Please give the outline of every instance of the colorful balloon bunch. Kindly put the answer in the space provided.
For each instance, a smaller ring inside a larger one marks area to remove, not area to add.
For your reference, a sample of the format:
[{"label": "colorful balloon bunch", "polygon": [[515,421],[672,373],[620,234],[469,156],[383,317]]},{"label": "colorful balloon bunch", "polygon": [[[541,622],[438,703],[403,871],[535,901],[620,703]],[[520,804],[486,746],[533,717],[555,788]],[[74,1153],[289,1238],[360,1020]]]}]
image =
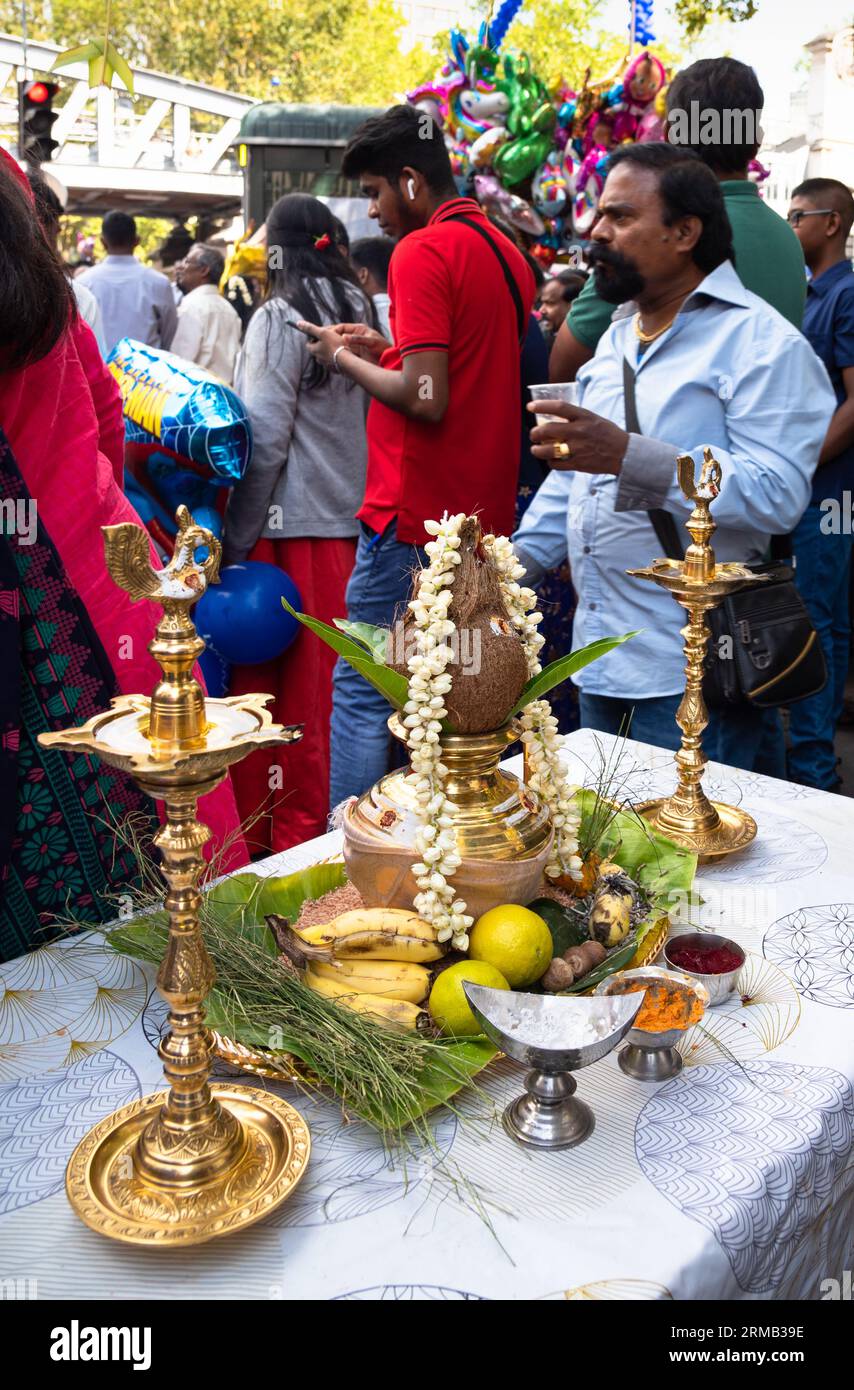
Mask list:
[{"label": "colorful balloon bunch", "polygon": [[484,207],[527,234],[533,254],[546,266],[590,232],[610,152],[623,141],[663,138],[663,92],[668,77],[660,60],[644,49],[630,61],[620,79],[587,84],[577,93],[562,87],[556,100],[534,71],[529,54],[498,51],[522,0],[504,0],[491,24],[483,24],[473,45],[459,29],[451,32],[448,58],[437,77],[409,93],[406,100],[430,113],[443,130],[459,186],[472,190]]}]

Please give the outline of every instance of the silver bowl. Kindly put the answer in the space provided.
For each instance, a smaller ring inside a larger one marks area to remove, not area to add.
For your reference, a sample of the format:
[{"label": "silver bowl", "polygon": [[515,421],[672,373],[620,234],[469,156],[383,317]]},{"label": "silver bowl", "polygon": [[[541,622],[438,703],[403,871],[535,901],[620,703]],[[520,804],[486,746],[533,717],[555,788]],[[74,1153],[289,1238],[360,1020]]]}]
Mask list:
[{"label": "silver bowl", "polygon": [[[665,945],[663,954],[670,970],[683,974],[701,983],[709,993],[709,1007],[713,1007],[726,1001],[734,991],[737,979],[746,960],[746,952],[735,940],[707,932],[688,932],[673,936]],[[669,949],[677,944],[691,946],[725,946],[740,955],[740,965],[731,971],[723,973],[708,973],[696,972],[685,967],[674,964],[669,957]]]},{"label": "silver bowl", "polygon": [[[576,1083],[569,1073],[594,1063],[609,1053],[626,1034],[643,1001],[643,994],[602,999],[528,994],[494,989],[463,981],[465,996],[485,1033],[506,1055],[530,1069],[525,1078],[526,1092],[508,1105],[503,1116],[504,1128],[516,1141],[539,1148],[569,1148],[582,1142],[592,1132],[595,1122],[592,1110],[575,1096]],[[584,1022],[602,1035],[585,1044],[577,1042],[579,1027]]]},{"label": "silver bowl", "polygon": [[[674,1046],[684,1034],[685,1029],[672,1029],[655,1032],[632,1028],[626,1034],[627,1046],[618,1054],[618,1064],[625,1073],[635,1079],[653,1082],[664,1080],[677,1074],[683,1067],[683,1058]],[[709,1003],[709,993],[701,982],[687,973],[653,966],[647,966],[621,972],[605,979],[595,989],[594,996],[634,998],[635,994],[621,995],[614,992],[620,983],[629,980],[672,983],[677,982],[699,998],[705,1009]],[[646,993],[637,992],[643,1000]]]}]

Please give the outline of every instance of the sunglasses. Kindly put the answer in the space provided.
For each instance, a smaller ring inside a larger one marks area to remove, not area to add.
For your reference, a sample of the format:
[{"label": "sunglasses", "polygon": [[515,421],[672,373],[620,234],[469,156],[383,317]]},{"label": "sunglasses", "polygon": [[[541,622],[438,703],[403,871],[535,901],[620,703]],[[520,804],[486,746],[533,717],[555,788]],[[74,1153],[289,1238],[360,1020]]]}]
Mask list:
[{"label": "sunglasses", "polygon": [[835,210],[831,209],[804,210],[797,209],[789,212],[786,219],[793,228],[798,227],[804,217],[832,214]]}]

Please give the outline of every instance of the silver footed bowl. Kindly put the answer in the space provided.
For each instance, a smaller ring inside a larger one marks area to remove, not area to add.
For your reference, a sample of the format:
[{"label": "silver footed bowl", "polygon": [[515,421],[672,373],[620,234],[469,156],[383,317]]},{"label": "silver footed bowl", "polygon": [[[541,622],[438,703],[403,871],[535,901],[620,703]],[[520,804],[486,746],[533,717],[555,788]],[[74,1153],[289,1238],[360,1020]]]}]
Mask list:
[{"label": "silver footed bowl", "polygon": [[575,1095],[576,1082],[570,1073],[605,1057],[627,1033],[642,1003],[643,995],[608,998],[578,998],[518,993],[462,983],[469,1004],[485,1033],[505,1054],[526,1067],[525,1092],[508,1105],[501,1119],[505,1130],[518,1143],[541,1149],[570,1148],[586,1140],[596,1123],[591,1108]]},{"label": "silver footed bowl", "polygon": [[[487,1035],[507,1056],[524,1065],[547,1071],[576,1071],[603,1058],[620,1042],[629,1029],[644,997],[643,993],[605,998],[531,994],[494,989],[464,981],[463,988],[471,1008]],[[599,1034],[586,1043],[575,1041],[580,1035],[594,1033]]]}]

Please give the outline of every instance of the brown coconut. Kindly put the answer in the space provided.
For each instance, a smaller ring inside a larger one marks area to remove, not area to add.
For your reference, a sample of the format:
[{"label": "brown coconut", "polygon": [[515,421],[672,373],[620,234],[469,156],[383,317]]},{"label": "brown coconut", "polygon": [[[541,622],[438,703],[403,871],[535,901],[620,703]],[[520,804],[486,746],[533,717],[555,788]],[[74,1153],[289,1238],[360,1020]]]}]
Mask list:
[{"label": "brown coconut", "polygon": [[[479,521],[469,517],[461,527],[460,561],[453,585],[449,617],[461,639],[448,639],[455,653],[447,669],[453,683],[445,701],[453,731],[466,734],[489,733],[505,725],[528,679],[527,659],[521,639],[511,626],[498,575],[482,546]],[[408,611],[393,629],[392,650],[396,659],[393,668],[408,676],[406,656],[411,653],[413,617]]]}]

